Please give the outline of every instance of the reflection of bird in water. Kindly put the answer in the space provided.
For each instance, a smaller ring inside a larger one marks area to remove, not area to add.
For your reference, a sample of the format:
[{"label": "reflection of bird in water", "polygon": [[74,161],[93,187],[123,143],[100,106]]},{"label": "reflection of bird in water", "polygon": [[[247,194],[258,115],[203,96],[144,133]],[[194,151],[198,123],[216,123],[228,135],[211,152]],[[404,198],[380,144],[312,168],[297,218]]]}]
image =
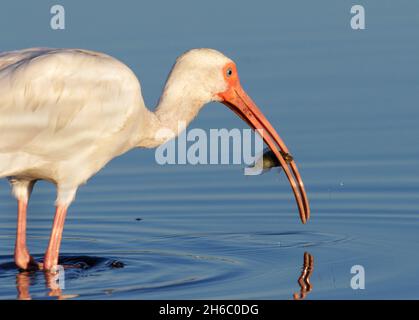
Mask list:
[{"label": "reflection of bird in water", "polygon": [[[12,191],[18,202],[18,221],[15,251],[15,264],[22,269],[41,269],[53,271],[57,268],[61,241],[68,207],[74,199],[77,189],[114,158],[134,148],[154,148],[168,141],[184,129],[181,123],[189,124],[206,104],[213,101],[222,102],[259,133],[276,157],[290,182],[299,210],[301,221],[305,224],[311,213],[303,183],[294,160],[288,163],[284,157],[288,153],[288,149],[273,127],[241,86],[234,62],[216,50],[208,49],[193,49],[178,58],[169,76],[155,112],[148,111],[143,100],[139,81],[131,70],[121,62],[105,54],[77,49],[29,49],[0,54],[0,177],[7,177],[12,185]],[[48,180],[57,186],[56,211],[49,243],[42,264],[36,262],[30,255],[26,243],[26,226],[27,206],[34,185],[37,180]]]},{"label": "reflection of bird in water", "polygon": [[[32,278],[36,277],[38,274],[31,271],[22,271],[17,273],[16,278],[17,299],[22,300],[31,300],[30,289]],[[62,289],[57,281],[60,272],[63,272],[63,270],[59,269],[58,273],[52,274],[54,273],[44,272],[45,286],[49,290],[48,295],[50,297],[55,297],[60,300],[69,299],[77,297],[79,295],[69,294],[63,294]]]},{"label": "reflection of bird in water", "polygon": [[30,300],[31,298],[29,291],[31,279],[30,278],[30,272],[26,271],[22,271],[24,272],[18,272],[16,276],[16,287],[18,295],[17,298],[20,300]]},{"label": "reflection of bird in water", "polygon": [[294,300],[298,300],[305,299],[307,295],[313,288],[312,284],[310,282],[310,277],[312,274],[314,266],[314,258],[310,253],[306,252],[304,254],[304,262],[301,274],[298,280],[298,281],[300,288],[300,293],[294,293],[293,296]]}]

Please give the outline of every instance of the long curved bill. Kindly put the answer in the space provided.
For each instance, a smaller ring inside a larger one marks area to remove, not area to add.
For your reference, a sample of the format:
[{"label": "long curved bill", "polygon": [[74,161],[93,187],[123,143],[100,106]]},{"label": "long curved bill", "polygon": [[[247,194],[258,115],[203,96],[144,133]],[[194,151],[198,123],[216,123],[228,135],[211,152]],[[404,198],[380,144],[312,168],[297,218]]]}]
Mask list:
[{"label": "long curved bill", "polygon": [[282,154],[289,154],[288,148],[275,130],[257,106],[242,88],[238,80],[226,91],[218,95],[222,98],[222,103],[226,105],[240,117],[252,128],[260,134],[264,141],[275,154],[283,169],[291,185],[298,207],[301,220],[304,225],[310,217],[310,209],[308,200],[304,185],[294,160],[286,161]]}]

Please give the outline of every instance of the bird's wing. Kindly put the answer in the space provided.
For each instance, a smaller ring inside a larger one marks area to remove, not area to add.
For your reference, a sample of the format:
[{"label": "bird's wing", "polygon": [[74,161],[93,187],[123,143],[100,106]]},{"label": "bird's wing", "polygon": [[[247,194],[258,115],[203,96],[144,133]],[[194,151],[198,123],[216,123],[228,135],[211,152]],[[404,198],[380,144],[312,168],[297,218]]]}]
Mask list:
[{"label": "bird's wing", "polygon": [[39,156],[74,151],[76,146],[81,143],[92,144],[99,139],[106,138],[121,129],[142,100],[139,82],[131,70],[121,62],[104,54],[76,49],[31,49],[0,54],[0,153],[24,152]]}]

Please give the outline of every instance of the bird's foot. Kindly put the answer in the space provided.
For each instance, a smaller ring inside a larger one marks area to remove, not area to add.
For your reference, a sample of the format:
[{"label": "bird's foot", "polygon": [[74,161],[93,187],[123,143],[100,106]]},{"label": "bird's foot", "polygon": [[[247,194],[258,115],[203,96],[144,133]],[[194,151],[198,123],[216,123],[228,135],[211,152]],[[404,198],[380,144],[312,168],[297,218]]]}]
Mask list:
[{"label": "bird's foot", "polygon": [[36,261],[29,253],[27,250],[24,250],[20,252],[16,252],[14,257],[16,266],[20,269],[22,270],[29,271],[40,270],[41,268],[41,264],[37,262]]},{"label": "bird's foot", "polygon": [[54,274],[58,272],[59,272],[59,267],[58,263],[52,263],[46,259],[45,259],[43,263],[41,265],[41,269],[45,272],[51,273]]},{"label": "bird's foot", "polygon": [[81,266],[75,265],[63,264],[59,264],[58,261],[58,257],[56,258],[50,258],[49,256],[45,256],[43,263],[40,263],[40,269],[46,272],[48,272],[54,274],[59,273],[61,270],[66,269],[81,268]]}]

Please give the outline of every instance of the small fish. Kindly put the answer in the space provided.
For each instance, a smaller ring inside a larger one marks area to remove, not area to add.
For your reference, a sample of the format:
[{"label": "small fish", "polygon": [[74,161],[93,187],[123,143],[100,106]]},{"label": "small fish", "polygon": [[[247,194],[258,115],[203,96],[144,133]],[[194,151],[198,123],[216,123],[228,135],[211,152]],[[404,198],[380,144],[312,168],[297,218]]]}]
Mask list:
[{"label": "small fish", "polygon": [[[251,175],[256,175],[261,173],[265,173],[272,168],[276,167],[280,167],[279,170],[281,170],[281,165],[275,154],[269,148],[265,148],[263,154],[256,160],[254,164],[246,169],[246,174]],[[293,160],[293,156],[288,153],[286,153],[281,150],[280,152],[285,161],[289,163]]]}]

